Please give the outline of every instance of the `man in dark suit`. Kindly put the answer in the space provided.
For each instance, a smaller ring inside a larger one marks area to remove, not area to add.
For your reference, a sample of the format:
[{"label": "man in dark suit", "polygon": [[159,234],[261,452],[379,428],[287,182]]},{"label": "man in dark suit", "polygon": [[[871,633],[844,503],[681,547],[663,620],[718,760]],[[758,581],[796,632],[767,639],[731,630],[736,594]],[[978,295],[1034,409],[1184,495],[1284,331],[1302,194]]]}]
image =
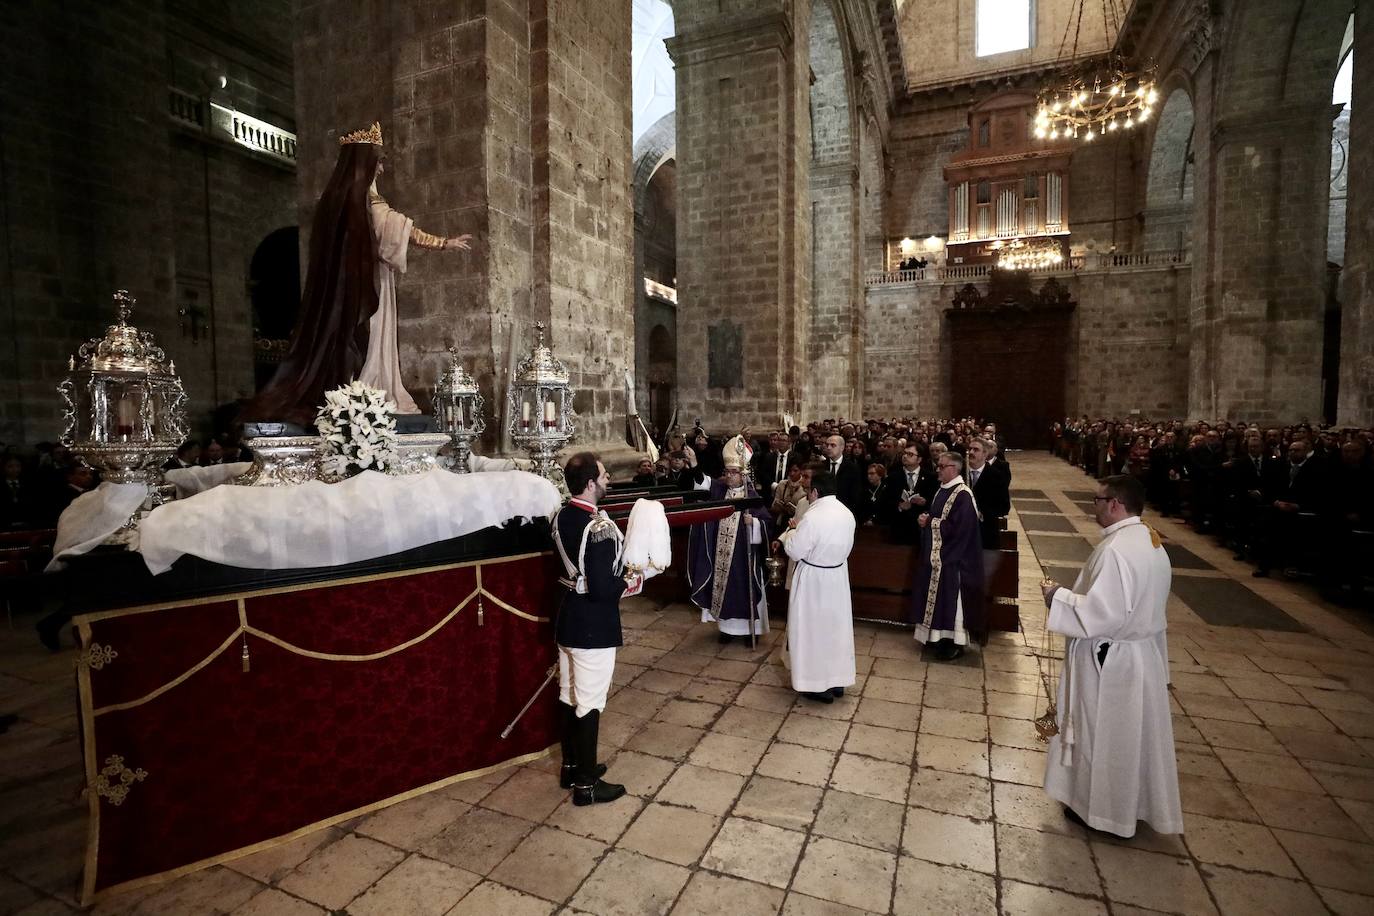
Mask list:
[{"label": "man in dark suit", "polygon": [[790,455],[790,438],[782,431],[775,431],[769,434],[769,447],[755,454],[752,465],[754,482],[758,493],[767,500],[772,500],[774,486],[779,482],[786,479],[788,462]]},{"label": "man in dark suit", "polygon": [[1246,550],[1250,548],[1256,514],[1260,509],[1267,480],[1272,474],[1272,460],[1267,457],[1261,435],[1257,429],[1246,437],[1244,453],[1224,463],[1226,478],[1226,501],[1223,512],[1224,525],[1235,541],[1235,560],[1246,560]]},{"label": "man in dark suit", "polygon": [[1259,514],[1255,538],[1257,550],[1257,569],[1251,574],[1257,577],[1267,577],[1273,565],[1289,556],[1296,541],[1301,514],[1319,511],[1322,501],[1322,475],[1318,460],[1312,457],[1308,439],[1296,438],[1289,443],[1287,461],[1273,462],[1264,495],[1266,505]]},{"label": "man in dark suit", "polygon": [[162,470],[168,470],[193,467],[199,464],[201,448],[195,440],[185,440],[177,449],[174,456],[168,459],[162,466]]},{"label": "man in dark suit", "polygon": [[0,483],[0,528],[5,530],[37,527],[41,521],[42,511],[41,500],[32,481],[24,472],[23,463],[19,457],[11,455],[4,458],[3,479]]},{"label": "man in dark suit", "polygon": [[853,513],[859,513],[865,479],[865,471],[854,458],[845,456],[845,440],[843,436],[833,433],[822,442],[823,464],[837,479],[837,499]]},{"label": "man in dark suit", "polygon": [[979,515],[982,545],[984,549],[998,549],[1000,541],[1001,520],[1010,512],[1010,474],[987,463],[989,443],[981,437],[972,440],[967,447],[968,466],[965,473],[966,479],[973,492]]},{"label": "man in dark suit", "polygon": [[626,579],[620,566],[623,538],[616,524],[597,507],[609,483],[607,472],[595,453],[584,452],[571,456],[563,472],[572,498],[553,518],[555,547],[566,574],[558,580],[566,589],[556,621],[555,634],[559,648],[560,712],[563,722],[561,786],[573,789],[573,803],[582,806],[611,801],[625,795],[625,787],[600,780],[607,768],[597,762],[599,718],[606,703],[614,666],[616,647],[623,645],[619,606],[622,595],[639,593],[643,578]]},{"label": "man in dark suit", "polygon": [[888,478],[887,494],[890,501],[886,513],[891,522],[892,539],[898,543],[917,544],[920,535],[919,516],[926,511],[938,488],[939,482],[932,468],[925,466],[918,445],[912,444],[906,446],[901,453],[900,466]]}]

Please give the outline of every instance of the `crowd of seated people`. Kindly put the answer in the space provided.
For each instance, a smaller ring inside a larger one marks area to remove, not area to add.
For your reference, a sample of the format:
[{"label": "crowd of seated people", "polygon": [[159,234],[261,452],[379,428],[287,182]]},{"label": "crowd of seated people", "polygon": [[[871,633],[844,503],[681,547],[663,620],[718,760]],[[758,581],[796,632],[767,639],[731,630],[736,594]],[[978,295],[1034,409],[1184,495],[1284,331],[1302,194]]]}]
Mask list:
[{"label": "crowd of seated people", "polygon": [[[3,469],[3,490],[0,494],[0,531],[50,529],[55,528],[59,516],[79,495],[98,486],[99,474],[79,460],[64,445],[42,442],[30,451],[0,443],[0,463]],[[163,466],[163,470],[238,462],[251,460],[251,453],[233,434],[225,434],[203,440],[186,440]]]},{"label": "crowd of seated people", "polygon": [[[895,418],[857,422],[831,418],[749,437],[754,447],[750,475],[759,495],[770,507],[779,530],[805,512],[808,475],[819,467],[835,473],[839,499],[853,512],[859,526],[884,529],[896,542],[915,543],[919,536],[918,519],[933,498],[938,484],[934,470],[940,451],[955,451],[966,458],[965,480],[973,489],[983,515],[985,546],[995,547],[1001,518],[1009,513],[1011,472],[994,424],[977,422],[974,418]],[[725,437],[711,436],[699,425],[685,431],[671,430],[662,442],[663,453],[652,469],[653,482],[689,490],[722,473]],[[648,464],[643,463],[632,481],[637,484],[648,483]]]},{"label": "crowd of seated people", "polygon": [[1254,562],[1254,577],[1267,577],[1275,570],[1315,576],[1325,598],[1343,602],[1359,600],[1374,552],[1374,429],[1317,428],[1305,423],[1282,426],[1225,421],[1205,422],[1091,419],[1083,416],[1052,425],[1049,449],[1093,478],[1127,472],[1143,481],[1149,502],[1163,515],[1183,517],[1198,532],[1211,534],[1234,551],[1236,559]]}]

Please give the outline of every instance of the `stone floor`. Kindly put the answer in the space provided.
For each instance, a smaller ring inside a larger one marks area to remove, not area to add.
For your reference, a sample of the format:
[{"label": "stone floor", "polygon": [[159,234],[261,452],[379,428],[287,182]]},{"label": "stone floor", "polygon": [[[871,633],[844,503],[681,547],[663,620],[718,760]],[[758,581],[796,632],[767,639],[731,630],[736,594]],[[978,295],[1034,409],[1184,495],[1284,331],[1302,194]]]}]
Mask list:
[{"label": "stone floor", "polygon": [[[1148,519],[1167,536],[1178,570],[1169,613],[1174,722],[1187,834],[1109,841],[1069,824],[1040,788],[1045,756],[1029,721],[1046,708],[1038,672],[1044,644],[1038,549],[1054,573],[1071,576],[1097,532],[1082,504],[1092,482],[1048,455],[1014,455],[1025,634],[1001,634],[954,666],[923,662],[907,631],[873,624],[855,628],[861,682],[832,707],[795,701],[777,659],[778,630],[758,652],[718,643],[685,606],[625,603],[626,637],[601,738],[613,780],[627,784],[630,797],[595,809],[576,809],[557,787],[552,759],[458,784],[271,850],[165,884],[108,898],[94,912],[165,914],[451,914],[709,914],[1116,913],[1374,913],[1374,626],[1358,615],[1321,605],[1307,587],[1281,580],[1256,581],[1223,550],[1172,520]],[[53,657],[38,648],[26,620],[0,635],[0,710],[22,717],[0,740],[0,913],[55,914],[72,911],[85,831],[69,652]]]}]

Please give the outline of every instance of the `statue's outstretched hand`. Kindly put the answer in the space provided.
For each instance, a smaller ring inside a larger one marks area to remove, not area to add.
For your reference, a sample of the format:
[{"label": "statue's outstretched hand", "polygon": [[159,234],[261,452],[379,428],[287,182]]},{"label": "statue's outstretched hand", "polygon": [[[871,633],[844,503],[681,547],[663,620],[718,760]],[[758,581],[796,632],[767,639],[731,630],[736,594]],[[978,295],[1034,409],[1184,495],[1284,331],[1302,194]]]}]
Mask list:
[{"label": "statue's outstretched hand", "polygon": [[446,238],[444,244],[445,250],[470,250],[471,246],[470,244],[472,237],[470,234],[464,234],[457,237]]}]

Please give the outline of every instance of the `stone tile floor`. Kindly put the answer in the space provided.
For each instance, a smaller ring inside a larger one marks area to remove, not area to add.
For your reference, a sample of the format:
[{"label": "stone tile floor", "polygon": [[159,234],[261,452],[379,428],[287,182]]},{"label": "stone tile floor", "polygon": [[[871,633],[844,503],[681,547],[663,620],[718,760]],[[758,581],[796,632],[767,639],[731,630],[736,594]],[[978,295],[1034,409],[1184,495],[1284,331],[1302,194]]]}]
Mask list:
[{"label": "stone tile floor", "polygon": [[[1172,520],[1150,519],[1165,535],[1211,565],[1175,574],[1233,579],[1285,611],[1306,633],[1209,625],[1177,596],[1170,604],[1173,705],[1186,834],[1110,841],[1068,823],[1040,788],[1044,754],[1029,721],[1045,709],[1039,675],[1044,643],[1039,564],[1028,537],[1021,536],[1023,634],[1001,634],[954,666],[924,662],[906,630],[866,624],[855,627],[861,682],[832,707],[796,701],[778,659],[779,629],[754,652],[738,645],[722,647],[686,606],[625,602],[626,639],[602,733],[603,755],[632,795],[613,804],[576,810],[555,783],[556,758],[460,783],[273,849],[164,884],[110,897],[93,909],[104,914],[447,914],[457,916],[572,914],[787,914],[791,916],[934,913],[1374,913],[1374,636],[1369,619],[1320,604],[1307,588],[1280,580],[1256,582],[1225,551]],[[0,632],[0,711],[18,713],[21,721],[0,738],[0,913],[71,913],[85,839],[70,654],[43,653],[23,619],[16,631]],[[1096,528],[1071,496],[1089,484],[1079,473],[1042,454],[1014,455],[1016,487],[1041,489],[1073,530],[1045,536],[1096,538]]]}]

